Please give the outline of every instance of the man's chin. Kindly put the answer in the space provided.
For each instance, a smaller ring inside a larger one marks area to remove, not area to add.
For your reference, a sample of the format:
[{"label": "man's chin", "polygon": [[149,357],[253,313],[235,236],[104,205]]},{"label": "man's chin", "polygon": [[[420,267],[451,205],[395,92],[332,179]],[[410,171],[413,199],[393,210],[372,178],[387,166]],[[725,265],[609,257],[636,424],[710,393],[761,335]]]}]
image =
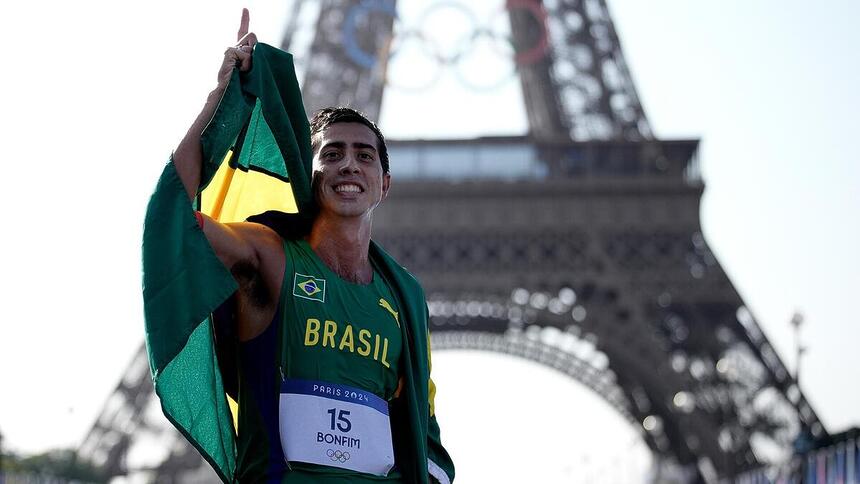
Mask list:
[{"label": "man's chin", "polygon": [[328,213],[333,216],[340,218],[354,218],[363,216],[368,211],[358,204],[352,204],[340,203],[334,206],[327,207],[322,211]]}]

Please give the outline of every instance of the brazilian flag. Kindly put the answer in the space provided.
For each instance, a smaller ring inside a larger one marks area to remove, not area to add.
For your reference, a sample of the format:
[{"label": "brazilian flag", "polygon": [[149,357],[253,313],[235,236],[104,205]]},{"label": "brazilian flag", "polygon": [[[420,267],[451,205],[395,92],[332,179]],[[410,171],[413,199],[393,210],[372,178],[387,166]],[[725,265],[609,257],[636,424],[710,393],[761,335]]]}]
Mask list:
[{"label": "brazilian flag", "polygon": [[[290,54],[258,42],[253,53],[252,69],[245,73],[234,72],[220,103],[201,137],[203,157],[200,192],[192,204],[171,160],[166,166],[147,208],[143,240],[143,290],[147,349],[155,389],[165,415],[211,465],[225,483],[236,481],[235,405],[225,393],[229,385],[222,374],[226,362],[219,366],[213,313],[232,296],[238,286],[227,268],[221,264],[197,223],[193,210],[199,210],[224,224],[248,219],[269,225],[284,238],[296,238],[307,232],[315,212],[311,180],[312,153],[308,123]],[[404,431],[394,441],[395,449],[403,449],[397,464],[409,482],[428,482],[428,473],[445,483],[454,478],[454,464],[441,444],[432,402],[435,389],[429,379],[429,347],[428,316],[423,293],[419,283],[373,242],[369,255],[391,287],[400,309],[404,346],[401,370],[404,381],[402,421],[391,423]]]},{"label": "brazilian flag", "polygon": [[219,261],[197,224],[193,209],[197,209],[223,223],[242,221],[252,215],[272,210],[282,213],[313,212],[310,177],[312,156],[308,124],[294,70],[292,55],[260,42],[255,48],[252,69],[245,74],[235,70],[215,114],[202,134],[203,161],[201,181],[205,186],[192,207],[172,162],[167,165],[148,207],[144,228],[143,251],[143,289],[147,347],[155,390],[166,416],[201,453],[225,482],[232,482],[236,466],[235,429],[213,343],[214,329],[211,313],[234,293],[238,286],[229,271]]}]

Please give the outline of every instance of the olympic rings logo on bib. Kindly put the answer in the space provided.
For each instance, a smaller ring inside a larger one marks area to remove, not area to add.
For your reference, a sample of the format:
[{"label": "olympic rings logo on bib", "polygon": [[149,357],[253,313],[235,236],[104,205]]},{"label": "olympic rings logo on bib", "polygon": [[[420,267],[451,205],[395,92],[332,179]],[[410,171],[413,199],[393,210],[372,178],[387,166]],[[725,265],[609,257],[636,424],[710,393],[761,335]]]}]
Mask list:
[{"label": "olympic rings logo on bib", "polygon": [[350,459],[350,453],[345,451],[329,449],[326,451],[326,455],[333,461],[338,461],[344,463]]}]

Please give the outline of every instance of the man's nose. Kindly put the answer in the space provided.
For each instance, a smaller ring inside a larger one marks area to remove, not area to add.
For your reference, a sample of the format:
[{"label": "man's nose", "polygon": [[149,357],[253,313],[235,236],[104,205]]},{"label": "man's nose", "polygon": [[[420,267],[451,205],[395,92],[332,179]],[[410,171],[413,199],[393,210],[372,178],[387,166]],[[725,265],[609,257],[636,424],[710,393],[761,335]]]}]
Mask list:
[{"label": "man's nose", "polygon": [[359,169],[359,164],[354,154],[347,154],[343,159],[338,171],[342,174],[358,173]]}]

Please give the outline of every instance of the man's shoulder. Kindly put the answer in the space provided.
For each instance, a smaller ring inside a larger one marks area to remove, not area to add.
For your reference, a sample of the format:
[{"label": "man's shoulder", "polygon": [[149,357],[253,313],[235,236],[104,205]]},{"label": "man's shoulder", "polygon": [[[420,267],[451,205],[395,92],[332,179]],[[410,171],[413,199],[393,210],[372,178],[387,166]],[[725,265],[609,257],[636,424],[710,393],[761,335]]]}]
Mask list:
[{"label": "man's shoulder", "polygon": [[310,232],[314,219],[313,215],[308,215],[300,213],[287,213],[274,210],[248,217],[247,222],[260,224],[270,229],[279,235],[284,240],[297,240],[306,237]]},{"label": "man's shoulder", "polygon": [[424,290],[417,278],[389,254],[385,250],[381,245],[372,240],[370,248],[370,256],[376,260],[378,264],[396,278],[399,285],[404,286],[400,289],[409,291],[409,294],[413,294],[424,298]]}]

